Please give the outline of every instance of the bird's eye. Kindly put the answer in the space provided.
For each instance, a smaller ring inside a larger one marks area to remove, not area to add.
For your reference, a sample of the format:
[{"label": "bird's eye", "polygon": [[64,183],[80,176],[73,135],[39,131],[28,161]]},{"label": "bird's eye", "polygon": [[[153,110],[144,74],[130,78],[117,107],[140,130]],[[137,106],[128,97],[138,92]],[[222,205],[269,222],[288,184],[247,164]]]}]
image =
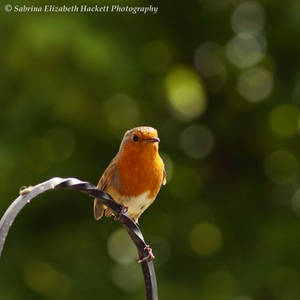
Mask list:
[{"label": "bird's eye", "polygon": [[139,138],[136,134],[134,135],[133,136],[133,141],[136,142],[140,139]]}]

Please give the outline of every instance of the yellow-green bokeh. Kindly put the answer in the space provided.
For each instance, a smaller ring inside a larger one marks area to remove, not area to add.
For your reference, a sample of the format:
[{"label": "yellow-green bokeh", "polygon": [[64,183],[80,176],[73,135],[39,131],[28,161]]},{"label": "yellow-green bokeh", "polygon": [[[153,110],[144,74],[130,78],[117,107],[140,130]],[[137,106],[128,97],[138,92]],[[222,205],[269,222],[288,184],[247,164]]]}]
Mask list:
[{"label": "yellow-green bokeh", "polygon": [[200,256],[208,256],[213,254],[221,248],[223,240],[222,234],[218,227],[214,224],[210,223],[200,223],[195,225],[191,231],[189,236],[190,240],[190,245],[193,251]]},{"label": "yellow-green bokeh", "polygon": [[299,110],[296,106],[289,104],[283,104],[276,106],[271,112],[269,118],[269,124],[272,131],[274,133],[278,136],[282,138],[289,138],[293,136],[298,132]]},{"label": "yellow-green bokeh", "polygon": [[171,71],[167,76],[165,82],[166,95],[169,101],[171,108],[177,117],[184,120],[187,120],[195,118],[201,115],[205,111],[206,105],[206,96],[203,84],[199,75],[194,71],[188,67],[178,66],[171,70]]}]

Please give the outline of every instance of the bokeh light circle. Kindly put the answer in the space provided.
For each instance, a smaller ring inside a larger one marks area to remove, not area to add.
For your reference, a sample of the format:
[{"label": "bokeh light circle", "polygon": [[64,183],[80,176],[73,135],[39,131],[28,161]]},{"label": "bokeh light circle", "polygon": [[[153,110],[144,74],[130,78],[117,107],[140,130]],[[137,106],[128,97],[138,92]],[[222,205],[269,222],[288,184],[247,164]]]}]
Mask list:
[{"label": "bokeh light circle", "polygon": [[112,259],[121,264],[128,264],[134,261],[135,261],[137,254],[136,248],[135,247],[127,233],[123,228],[120,228],[110,235],[110,237],[107,243],[108,251]]},{"label": "bokeh light circle", "polygon": [[289,138],[298,133],[298,129],[299,111],[297,107],[293,105],[289,104],[282,104],[277,106],[271,111],[269,118],[269,124],[272,131],[274,133],[280,137],[283,138]]},{"label": "bokeh light circle", "polygon": [[226,47],[227,56],[230,62],[236,66],[240,68],[245,68],[253,66],[262,60],[265,54],[266,50],[266,41],[262,36],[258,37],[247,33],[241,33],[236,36],[229,41]]},{"label": "bokeh light circle", "polygon": [[209,256],[213,254],[218,250],[219,250],[222,245],[222,234],[218,227],[214,224],[210,223],[200,223],[195,226],[190,233],[190,242],[191,248],[194,252],[200,256]]},{"label": "bokeh light circle", "polygon": [[111,277],[112,275],[112,280],[116,286],[117,286],[126,292],[132,293],[138,290],[143,284],[143,279],[140,268],[139,264],[135,262],[125,266],[123,265],[116,265],[112,268]]},{"label": "bokeh light circle", "polygon": [[231,22],[232,28],[235,33],[244,33],[259,34],[263,30],[265,22],[265,13],[263,8],[259,2],[253,1],[246,1],[237,6],[232,15]]},{"label": "bokeh light circle", "polygon": [[225,68],[224,63],[223,63],[219,54],[221,49],[221,46],[214,42],[206,42],[198,47],[195,52],[194,57],[194,63],[197,70],[203,75],[207,77],[214,76],[221,74],[223,75],[225,72]]},{"label": "bokeh light circle", "polygon": [[43,298],[50,299],[66,299],[70,297],[71,283],[69,277],[60,271],[56,270],[50,263],[41,261],[29,261],[24,265],[23,275],[24,281],[27,286],[32,290],[38,294],[43,296]]},{"label": "bokeh light circle", "polygon": [[238,82],[238,90],[241,96],[250,102],[258,102],[264,99],[269,96],[272,90],[273,86],[273,77],[270,71],[261,68],[253,68],[243,72],[240,76]]},{"label": "bokeh light circle", "polygon": [[207,127],[202,125],[191,125],[182,132],[180,136],[180,145],[187,155],[193,158],[201,158],[205,157],[210,154],[213,148],[215,139],[213,134],[211,130]]},{"label": "bokeh light circle", "polygon": [[184,67],[177,67],[168,74],[165,80],[165,85],[167,97],[169,101],[172,111],[177,118],[183,120],[189,120],[195,118],[199,116],[205,111],[206,105],[206,98],[205,91],[201,79],[197,73],[188,68]]},{"label": "bokeh light circle", "polygon": [[287,184],[291,183],[295,180],[298,173],[299,167],[299,163],[296,157],[291,153],[287,151],[275,151],[266,158],[264,162],[264,166],[266,174],[272,181],[278,184]]}]

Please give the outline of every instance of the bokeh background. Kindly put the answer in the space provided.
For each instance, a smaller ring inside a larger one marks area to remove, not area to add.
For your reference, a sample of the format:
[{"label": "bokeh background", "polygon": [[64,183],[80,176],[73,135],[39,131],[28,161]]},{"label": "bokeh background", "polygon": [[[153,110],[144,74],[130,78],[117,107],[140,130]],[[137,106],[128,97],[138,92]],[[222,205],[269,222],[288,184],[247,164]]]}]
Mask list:
[{"label": "bokeh background", "polygon": [[[162,189],[157,200],[139,220],[146,240],[154,250],[160,299],[243,300],[300,300],[300,147],[299,130],[300,76],[299,55],[300,5],[298,0],[276,1],[201,0],[183,1],[136,1],[118,0],[119,5],[145,6],[150,5],[159,6],[159,14],[70,14],[8,13],[4,11],[5,1],[0,4],[0,86],[1,90],[0,143],[0,214],[4,213],[23,185],[33,185],[55,176],[80,178],[96,184],[103,171],[118,149],[122,136],[126,130],[138,125],[151,125],[158,129],[161,138],[160,149],[167,168],[168,182]],[[145,299],[142,274],[136,260],[136,251],[119,223],[107,218],[95,223],[92,213],[92,199],[75,192],[61,191],[42,195],[22,211],[11,230],[0,263],[0,300],[49,299]],[[96,1],[86,0],[76,4],[111,5],[113,1]],[[54,0],[48,4],[70,5],[76,2]],[[44,1],[28,2],[43,5]]]}]

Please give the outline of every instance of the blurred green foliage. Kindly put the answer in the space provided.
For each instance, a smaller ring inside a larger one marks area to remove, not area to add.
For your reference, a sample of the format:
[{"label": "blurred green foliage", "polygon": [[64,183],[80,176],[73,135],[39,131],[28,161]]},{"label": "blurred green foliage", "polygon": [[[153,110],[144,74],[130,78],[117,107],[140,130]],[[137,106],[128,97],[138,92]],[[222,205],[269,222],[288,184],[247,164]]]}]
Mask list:
[{"label": "blurred green foliage", "polygon": [[[61,13],[6,13],[2,1],[0,24],[0,87],[1,91],[0,144],[0,213],[4,213],[22,185],[33,185],[55,176],[76,177],[96,183],[107,165],[117,151],[123,134],[127,129],[140,125],[149,125],[158,129],[161,138],[160,149],[167,166],[168,181],[155,202],[140,219],[142,230],[155,254],[160,299],[245,300],[300,300],[300,263],[297,258],[300,251],[299,110],[300,101],[299,30],[300,6],[298,0],[276,1],[193,0],[189,1],[121,1],[120,5],[145,6],[159,6],[158,14],[103,13],[99,14]],[[9,235],[0,264],[0,300],[43,299],[143,299],[144,293],[142,274],[135,260],[136,253],[119,223],[107,218],[96,224],[92,215],[92,200],[76,192],[51,192],[30,203],[17,219]],[[112,5],[112,1],[99,2],[86,0],[85,5]],[[76,3],[55,0],[49,4],[72,5]]]}]

